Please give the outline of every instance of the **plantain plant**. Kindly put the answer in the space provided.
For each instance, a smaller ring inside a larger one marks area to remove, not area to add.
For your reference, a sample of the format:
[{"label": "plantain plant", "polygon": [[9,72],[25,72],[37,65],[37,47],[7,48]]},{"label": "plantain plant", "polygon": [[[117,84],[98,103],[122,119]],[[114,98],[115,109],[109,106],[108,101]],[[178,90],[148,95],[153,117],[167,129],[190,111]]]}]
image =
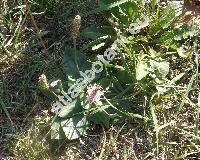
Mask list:
[{"label": "plantain plant", "polygon": [[[181,6],[171,4],[167,6],[163,7],[154,0],[148,2],[127,0],[122,1],[110,0],[100,0],[99,7],[95,10],[88,12],[85,16],[92,14],[99,14],[105,17],[106,21],[103,26],[90,26],[86,28],[81,32],[81,36],[88,38],[92,41],[76,50],[76,62],[74,62],[73,53],[73,48],[67,47],[64,59],[62,65],[63,71],[68,79],[64,82],[58,81],[51,88],[51,92],[55,95],[55,100],[58,100],[57,96],[63,91],[69,89],[76,81],[80,76],[80,71],[85,71],[91,68],[92,64],[97,61],[97,55],[95,54],[86,57],[83,53],[87,51],[102,55],[106,48],[110,48],[115,41],[125,39],[123,45],[118,46],[119,51],[114,60],[108,64],[104,64],[104,70],[93,79],[88,87],[80,88],[80,95],[68,105],[61,108],[54,118],[52,128],[52,138],[61,138],[66,137],[69,139],[75,139],[83,135],[91,122],[102,125],[108,128],[112,124],[117,124],[127,122],[135,122],[143,124],[148,124],[154,112],[151,107],[153,103],[156,103],[163,95],[172,94],[175,90],[174,85],[184,74],[175,75],[173,78],[169,78],[170,64],[170,59],[171,55],[176,55],[185,58],[192,57],[195,48],[187,46],[188,41],[194,42],[199,35],[199,30],[188,26],[182,25],[176,23],[182,12]],[[154,125],[158,128],[163,126]],[[91,97],[91,92],[95,94]],[[144,22],[145,16],[147,20]],[[160,131],[157,128],[157,133]]]}]

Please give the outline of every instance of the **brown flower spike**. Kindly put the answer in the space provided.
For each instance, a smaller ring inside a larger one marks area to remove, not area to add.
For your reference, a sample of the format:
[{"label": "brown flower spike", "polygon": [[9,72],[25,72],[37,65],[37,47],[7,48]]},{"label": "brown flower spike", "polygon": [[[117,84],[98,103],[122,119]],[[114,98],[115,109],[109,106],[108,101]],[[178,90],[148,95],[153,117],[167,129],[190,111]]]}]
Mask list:
[{"label": "brown flower spike", "polygon": [[72,23],[72,38],[75,39],[76,39],[79,33],[80,28],[81,24],[81,17],[78,15],[76,15]]},{"label": "brown flower spike", "polygon": [[49,86],[50,87],[47,81],[46,75],[42,74],[38,79],[39,79],[38,82],[40,84],[43,89],[49,90]]}]

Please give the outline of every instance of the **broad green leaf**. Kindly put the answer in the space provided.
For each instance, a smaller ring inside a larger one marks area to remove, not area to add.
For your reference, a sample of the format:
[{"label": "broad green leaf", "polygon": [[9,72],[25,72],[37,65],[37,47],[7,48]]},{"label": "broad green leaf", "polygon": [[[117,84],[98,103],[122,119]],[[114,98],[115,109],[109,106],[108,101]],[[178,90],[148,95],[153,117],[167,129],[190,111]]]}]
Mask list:
[{"label": "broad green leaf", "polygon": [[60,119],[58,118],[57,117],[51,126],[51,139],[63,139],[65,137],[63,131],[61,127]]},{"label": "broad green leaf", "polygon": [[82,107],[81,108],[81,104],[79,100],[75,99],[72,103],[70,103],[66,106],[63,107],[60,111],[58,115],[60,117],[66,117],[64,118],[68,117],[71,117],[75,114],[81,111]]},{"label": "broad green leaf", "polygon": [[82,37],[83,36],[89,38],[93,40],[97,40],[95,39],[102,37],[111,35],[109,36],[116,36],[116,32],[115,31],[112,27],[108,26],[103,26],[99,28],[98,28],[94,26],[91,26],[86,28],[81,32]]},{"label": "broad green leaf", "polygon": [[83,16],[89,16],[87,15],[95,14],[99,13],[103,11],[107,11],[111,9],[119,6],[120,5],[125,3],[129,1],[130,0],[117,0],[119,1],[115,0],[116,1],[112,0],[107,0],[109,1],[105,0],[107,1],[100,1],[99,6],[97,9],[90,11],[86,14]]},{"label": "broad green leaf", "polygon": [[150,60],[150,64],[152,69],[157,70],[158,70],[162,77],[165,77],[169,72],[169,62],[165,62],[165,61],[158,62],[154,60]]},{"label": "broad green leaf", "polygon": [[102,88],[103,87],[104,89],[108,88],[111,82],[109,78],[103,78],[98,81],[98,82]]},{"label": "broad green leaf", "polygon": [[89,119],[93,122],[97,124],[100,124],[108,128],[110,124],[110,115],[109,115],[103,110],[99,110],[98,112],[93,114],[89,116]]},{"label": "broad green leaf", "polygon": [[108,40],[108,36],[103,36],[99,38],[98,38],[94,40],[93,40],[87,44],[84,45],[80,50],[80,52],[84,52],[85,50],[89,50],[96,45],[100,45],[98,44],[104,43]]},{"label": "broad green leaf", "polygon": [[125,26],[126,28],[128,24],[129,25],[130,22],[133,18],[135,21],[136,13],[137,9],[135,3],[132,1],[128,1],[128,2],[123,4],[118,7],[112,8],[111,13],[112,13],[111,20],[112,18],[114,22],[116,19],[119,25],[122,30],[123,30]]},{"label": "broad green leaf", "polygon": [[173,31],[169,31],[165,32],[165,33],[161,35],[160,34],[158,38],[154,38],[153,41],[154,43],[161,44],[167,46],[169,46],[173,44],[174,40],[174,35]]},{"label": "broad green leaf", "polygon": [[82,54],[77,50],[76,53],[77,51],[77,61],[79,69],[78,71],[78,69],[75,63],[74,53],[74,49],[73,49],[69,47],[67,47],[65,51],[65,53],[62,64],[62,68],[65,74],[69,77],[73,79],[78,79],[80,76],[79,71],[80,71],[84,72],[86,70],[91,68],[91,66],[89,62],[87,60],[86,56]]},{"label": "broad green leaf", "polygon": [[114,77],[113,75],[111,80],[112,86],[110,88],[112,94],[116,94],[117,92],[117,94],[122,92],[124,89],[120,82],[119,81],[115,76]]},{"label": "broad green leaf", "polygon": [[164,78],[169,72],[169,62],[160,62],[158,68],[159,71],[162,75]]},{"label": "broad green leaf", "polygon": [[79,138],[81,135],[85,134],[86,130],[88,127],[88,122],[85,116],[81,115],[80,115],[73,117],[66,120],[61,121],[61,126],[64,132],[67,139],[71,140]]},{"label": "broad green leaf", "polygon": [[132,83],[132,78],[130,74],[129,75],[128,71],[123,68],[116,68],[112,71],[115,72],[115,76],[118,80],[122,86],[126,87],[128,84]]},{"label": "broad green leaf", "polygon": [[136,67],[136,78],[137,80],[141,80],[149,73],[148,70],[148,65],[145,61],[141,60],[142,61],[139,61]]},{"label": "broad green leaf", "polygon": [[128,1],[128,2],[121,5],[120,4],[120,9],[125,15],[129,17],[133,16],[136,11],[136,9],[138,9],[136,6],[135,2],[133,1]]}]

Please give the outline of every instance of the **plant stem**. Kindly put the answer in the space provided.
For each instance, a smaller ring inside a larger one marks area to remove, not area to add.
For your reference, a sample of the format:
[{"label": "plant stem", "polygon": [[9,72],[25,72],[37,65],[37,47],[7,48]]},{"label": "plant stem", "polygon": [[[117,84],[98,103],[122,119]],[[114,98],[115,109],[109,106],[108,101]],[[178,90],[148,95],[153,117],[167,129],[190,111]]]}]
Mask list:
[{"label": "plant stem", "polygon": [[79,70],[77,58],[77,53],[76,42],[76,38],[73,38],[74,52],[74,58],[75,64],[78,70]]}]

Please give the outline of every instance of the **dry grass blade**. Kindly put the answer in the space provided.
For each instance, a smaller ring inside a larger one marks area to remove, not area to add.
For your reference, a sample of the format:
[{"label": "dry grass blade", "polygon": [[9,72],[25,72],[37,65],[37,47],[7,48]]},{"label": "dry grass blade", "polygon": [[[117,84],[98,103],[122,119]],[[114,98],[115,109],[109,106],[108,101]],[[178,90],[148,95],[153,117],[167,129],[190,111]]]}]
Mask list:
[{"label": "dry grass blade", "polygon": [[48,56],[48,51],[45,45],[43,40],[42,39],[40,35],[40,31],[34,17],[31,10],[29,5],[29,1],[28,0],[24,0],[24,2],[26,6],[28,12],[31,18],[33,24],[36,30],[36,35],[40,44],[43,49],[45,54]]},{"label": "dry grass blade", "polygon": [[153,106],[151,106],[151,112],[153,120],[155,130],[156,134],[156,144],[157,156],[158,158],[159,152],[159,133],[160,129],[158,124],[158,120],[156,115],[155,112],[155,107]]},{"label": "dry grass blade", "polygon": [[103,138],[101,150],[100,154],[98,158],[98,160],[101,160],[105,151],[106,147],[105,149],[106,145],[106,141],[107,141],[105,129],[103,127]]}]

